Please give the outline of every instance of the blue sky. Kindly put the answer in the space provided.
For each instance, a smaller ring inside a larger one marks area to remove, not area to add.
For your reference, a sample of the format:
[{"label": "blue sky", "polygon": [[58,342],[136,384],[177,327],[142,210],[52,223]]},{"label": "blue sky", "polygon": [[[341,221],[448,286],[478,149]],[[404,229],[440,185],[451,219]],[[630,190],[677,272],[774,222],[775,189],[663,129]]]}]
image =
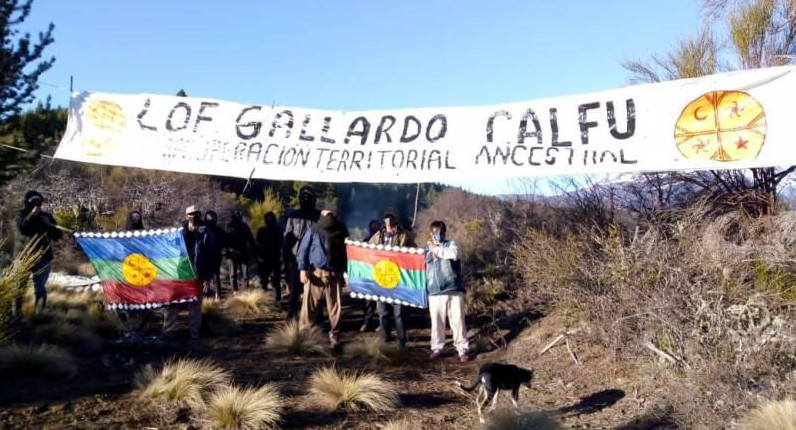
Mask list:
[{"label": "blue sky", "polygon": [[[69,76],[74,76],[74,90],[132,93],[175,94],[181,87],[191,96],[208,97],[244,103],[276,104],[339,110],[354,110],[494,104],[608,89],[627,85],[628,74],[619,64],[626,59],[645,58],[671,49],[679,39],[697,32],[702,24],[701,1],[564,0],[554,1],[335,1],[278,2],[266,1],[90,1],[36,0],[25,28],[35,33],[52,21],[56,26],[54,43],[46,52],[56,57],[55,66],[43,76],[40,96],[52,95],[54,105],[68,105]],[[459,184],[482,193],[511,192],[516,185],[502,181]]]}]

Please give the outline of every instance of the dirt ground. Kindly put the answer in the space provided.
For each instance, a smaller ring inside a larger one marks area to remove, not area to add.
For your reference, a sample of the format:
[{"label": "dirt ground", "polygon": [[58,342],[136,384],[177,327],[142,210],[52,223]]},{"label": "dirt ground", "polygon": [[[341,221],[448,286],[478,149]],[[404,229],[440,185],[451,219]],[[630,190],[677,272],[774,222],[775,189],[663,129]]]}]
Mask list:
[{"label": "dirt ground", "polygon": [[[644,383],[609,372],[600,372],[604,360],[598,352],[580,351],[573,345],[579,364],[575,364],[565,346],[556,346],[542,356],[538,356],[540,346],[554,339],[557,329],[552,318],[535,319],[520,333],[518,323],[505,322],[501,332],[508,335],[508,347],[480,354],[473,362],[462,364],[454,352],[439,362],[428,360],[429,322],[425,310],[411,310],[408,317],[411,357],[404,365],[391,367],[379,366],[345,354],[326,358],[300,358],[270,353],[265,348],[265,335],[280,319],[240,319],[242,330],[235,336],[205,336],[193,342],[184,336],[167,343],[156,341],[133,345],[121,343],[107,346],[101,354],[82,358],[80,372],[68,381],[29,380],[13,377],[3,381],[0,390],[0,429],[209,429],[208,421],[187,409],[154,404],[138,399],[132,391],[134,374],[147,364],[158,366],[168,358],[185,356],[211,359],[233,372],[237,384],[254,386],[267,382],[279,382],[286,404],[283,429],[374,429],[392,419],[407,418],[417,429],[454,430],[480,428],[472,394],[463,392],[453,381],[472,381],[480,364],[487,361],[503,361],[534,368],[536,372],[533,389],[520,391],[521,406],[524,410],[547,411],[558,416],[565,428],[588,429],[666,429],[677,428],[655,407],[657,400],[654,381]],[[393,413],[343,412],[328,414],[315,409],[307,398],[307,380],[314,368],[331,363],[342,369],[372,370],[394,382],[399,390],[401,407]],[[359,301],[344,301],[343,341],[348,343],[379,334],[375,331],[360,333],[361,314]],[[502,395],[499,406],[510,407],[508,395]],[[156,334],[157,321],[152,321],[150,334]]]}]

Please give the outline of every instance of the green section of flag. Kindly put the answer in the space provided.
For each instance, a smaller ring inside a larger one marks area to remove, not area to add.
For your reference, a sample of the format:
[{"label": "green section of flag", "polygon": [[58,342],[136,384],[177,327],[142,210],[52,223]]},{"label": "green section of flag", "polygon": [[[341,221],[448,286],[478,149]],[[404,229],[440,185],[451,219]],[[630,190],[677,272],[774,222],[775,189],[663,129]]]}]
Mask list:
[{"label": "green section of flag", "polygon": [[[406,270],[399,267],[400,271],[400,280],[398,285],[412,289],[425,289],[425,271],[411,270]],[[349,261],[348,266],[348,277],[353,278],[366,279],[375,281],[373,274],[373,265],[357,261]]]},{"label": "green section of flag", "polygon": [[[196,278],[195,274],[188,259],[184,257],[178,257],[174,258],[167,258],[150,260],[157,269],[157,274],[156,279],[163,280],[188,280]],[[122,261],[101,260],[96,259],[91,261],[100,279],[111,279],[126,282],[122,272]]]}]

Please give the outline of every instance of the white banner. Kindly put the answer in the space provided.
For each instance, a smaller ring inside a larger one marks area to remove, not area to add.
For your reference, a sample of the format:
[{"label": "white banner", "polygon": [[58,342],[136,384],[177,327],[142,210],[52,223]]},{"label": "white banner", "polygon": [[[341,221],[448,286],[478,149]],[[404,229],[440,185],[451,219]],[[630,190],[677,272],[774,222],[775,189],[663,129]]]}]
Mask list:
[{"label": "white banner", "polygon": [[75,161],[224,176],[332,182],[416,183],[564,174],[711,169],[796,165],[796,148],[791,123],[795,121],[796,67],[780,67],[714,75],[702,78],[636,86],[615,90],[493,106],[429,108],[376,111],[344,112],[277,106],[246,105],[210,99],[154,95],[129,95],[85,92],[72,94],[67,130],[54,157]]}]

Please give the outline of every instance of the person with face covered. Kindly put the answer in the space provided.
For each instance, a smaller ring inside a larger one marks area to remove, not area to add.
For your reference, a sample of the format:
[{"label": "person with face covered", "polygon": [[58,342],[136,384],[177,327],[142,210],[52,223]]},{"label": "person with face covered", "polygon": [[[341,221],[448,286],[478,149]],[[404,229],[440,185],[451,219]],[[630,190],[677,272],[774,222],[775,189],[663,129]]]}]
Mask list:
[{"label": "person with face covered", "polygon": [[[405,247],[415,247],[414,239],[411,233],[403,229],[400,225],[397,214],[391,211],[387,211],[383,216],[384,226],[375,234],[370,238],[369,243],[379,245]],[[391,309],[394,322],[398,345],[402,347],[406,345],[407,339],[402,313],[402,306],[399,304],[390,304],[380,301],[376,303],[380,324],[380,334],[383,341],[388,343],[391,340],[389,315]]]},{"label": "person with face covered", "polygon": [[249,275],[248,265],[251,256],[256,250],[256,243],[250,228],[243,220],[243,213],[239,210],[232,211],[232,219],[228,225],[226,234],[227,242],[228,255],[230,262],[231,281],[233,290],[238,291],[238,281],[240,275],[242,278],[244,287],[248,289]]},{"label": "person with face covered", "polygon": [[144,227],[141,214],[139,211],[135,210],[129,213],[125,226],[125,230],[131,231],[134,230],[144,230]]},{"label": "person with face covered", "polygon": [[[42,209],[44,198],[42,194],[32,189],[24,195],[23,208],[17,213],[16,222],[18,233],[15,237],[15,252],[21,251],[30,241],[34,241],[37,251],[42,251],[41,256],[31,269],[33,280],[35,297],[34,310],[41,310],[45,308],[47,298],[46,283],[49,276],[54,255],[51,244],[63,236],[53,216]],[[16,303],[15,313],[19,313],[22,303]]]},{"label": "person with face covered", "polygon": [[286,279],[290,295],[287,319],[295,319],[299,317],[300,299],[303,289],[303,285],[300,279],[297,263],[297,256],[299,247],[304,236],[315,224],[319,220],[320,212],[316,207],[317,201],[314,189],[309,186],[303,186],[299,192],[299,208],[291,211],[286,214],[283,222],[284,228],[282,247]]},{"label": "person with face covered", "polygon": [[304,286],[304,292],[299,322],[300,328],[305,328],[311,325],[316,321],[321,298],[325,300],[330,324],[329,336],[332,349],[337,349],[339,345],[339,324],[341,312],[341,291],[344,280],[343,275],[347,268],[347,258],[345,244],[345,240],[348,236],[348,231],[344,223],[336,219],[332,208],[323,209],[316,225],[303,235],[297,255],[297,267],[299,271],[299,277]]},{"label": "person with face covered", "polygon": [[442,357],[445,343],[445,337],[446,319],[449,324],[453,335],[453,343],[458,353],[461,362],[469,362],[471,359],[465,321],[465,306],[464,289],[461,277],[461,266],[459,258],[459,247],[455,242],[446,238],[446,224],[442,221],[435,221],[430,224],[431,237],[427,244],[426,265],[427,290],[429,297],[429,310],[431,317],[431,359],[438,359]]},{"label": "person with face covered", "polygon": [[258,256],[258,263],[262,287],[266,291],[270,280],[273,286],[275,294],[275,298],[277,305],[281,300],[281,287],[280,283],[281,273],[281,261],[282,233],[277,223],[276,215],[272,212],[267,212],[264,217],[265,225],[257,230],[256,241],[259,249]]},{"label": "person with face covered", "polygon": [[215,298],[219,298],[220,294],[221,286],[220,268],[223,260],[222,251],[226,248],[227,238],[226,233],[218,224],[218,216],[215,211],[209,210],[205,213],[204,220],[204,224],[208,234],[212,235],[216,244],[215,251],[209,258],[211,267],[210,268],[211,275],[209,283],[215,287]]},{"label": "person with face covered", "polygon": [[[370,328],[370,322],[375,317],[377,305],[375,301],[369,300],[362,300],[363,322],[359,330],[361,332],[367,332]],[[377,220],[374,219],[369,222],[367,235],[363,241],[368,242],[381,228],[381,223]]]}]

